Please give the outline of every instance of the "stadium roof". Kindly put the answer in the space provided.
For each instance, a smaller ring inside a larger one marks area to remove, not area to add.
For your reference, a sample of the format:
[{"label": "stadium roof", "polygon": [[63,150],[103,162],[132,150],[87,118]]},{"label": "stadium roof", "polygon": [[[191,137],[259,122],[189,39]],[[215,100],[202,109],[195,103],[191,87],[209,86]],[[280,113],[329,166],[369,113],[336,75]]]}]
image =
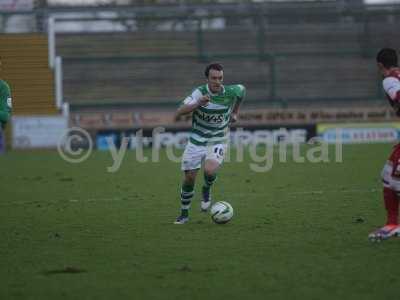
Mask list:
[{"label": "stadium roof", "polygon": [[[85,6],[100,5],[123,4],[131,4],[136,1],[124,0],[47,0],[48,5],[52,6],[52,5],[75,6]],[[400,3],[400,0],[363,0],[367,4],[381,4]],[[250,0],[250,2],[283,2],[288,1],[295,2],[292,0]],[[154,3],[176,3],[181,1],[165,0],[160,0],[158,1],[154,1]],[[232,2],[230,3],[238,2],[242,1],[228,0],[215,0],[215,2]],[[302,2],[307,1],[322,1],[320,0],[298,0]]]}]

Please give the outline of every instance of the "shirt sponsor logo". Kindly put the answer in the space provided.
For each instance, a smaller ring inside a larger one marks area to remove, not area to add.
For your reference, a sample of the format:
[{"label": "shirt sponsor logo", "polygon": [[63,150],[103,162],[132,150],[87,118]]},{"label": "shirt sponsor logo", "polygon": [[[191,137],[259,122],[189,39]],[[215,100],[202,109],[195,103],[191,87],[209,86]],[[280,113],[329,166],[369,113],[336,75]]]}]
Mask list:
[{"label": "shirt sponsor logo", "polygon": [[201,112],[199,112],[198,115],[199,118],[204,121],[210,123],[222,123],[224,120],[224,115],[222,114],[208,114]]}]

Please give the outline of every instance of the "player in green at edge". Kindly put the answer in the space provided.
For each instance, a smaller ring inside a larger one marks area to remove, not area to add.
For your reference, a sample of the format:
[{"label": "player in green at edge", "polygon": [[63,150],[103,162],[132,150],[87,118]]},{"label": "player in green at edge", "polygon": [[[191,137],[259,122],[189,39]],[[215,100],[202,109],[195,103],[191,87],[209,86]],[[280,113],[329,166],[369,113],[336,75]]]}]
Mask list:
[{"label": "player in green at edge", "polygon": [[[10,88],[6,81],[2,80],[0,76],[0,144],[1,142],[0,148],[0,152],[4,151],[4,142],[3,131],[10,118],[11,114],[11,110],[12,104]],[[0,59],[0,72],[1,70],[1,57]],[[0,74],[1,76],[1,71]]]},{"label": "player in green at edge", "polygon": [[236,121],[240,105],[244,98],[245,94],[245,87],[239,84],[223,86],[224,73],[222,64],[212,63],[206,67],[205,72],[207,83],[196,88],[191,95],[186,98],[178,109],[176,115],[178,117],[182,115],[192,113],[192,126],[189,140],[182,157],[182,163],[181,168],[184,173],[184,179],[181,188],[180,198],[181,204],[181,213],[173,224],[184,224],[189,221],[189,211],[194,192],[195,180],[202,163],[204,163],[204,183],[202,189],[201,211],[206,212],[210,208],[211,202],[210,189],[217,177],[217,172],[223,161],[229,141],[229,124]]}]

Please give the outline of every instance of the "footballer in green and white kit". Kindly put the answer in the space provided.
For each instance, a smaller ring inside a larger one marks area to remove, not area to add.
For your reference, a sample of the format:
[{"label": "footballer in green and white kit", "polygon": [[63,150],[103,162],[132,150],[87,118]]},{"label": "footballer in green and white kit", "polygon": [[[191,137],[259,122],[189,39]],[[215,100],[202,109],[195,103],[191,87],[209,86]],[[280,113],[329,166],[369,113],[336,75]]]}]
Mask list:
[{"label": "footballer in green and white kit", "polygon": [[236,121],[240,105],[244,98],[245,94],[245,87],[240,84],[223,86],[223,67],[219,64],[215,63],[207,66],[205,70],[205,75],[208,83],[195,89],[190,96],[187,97],[177,111],[177,116],[192,113],[192,126],[189,141],[182,156],[182,171],[184,171],[184,178],[181,189],[181,213],[174,223],[177,224],[185,224],[189,219],[189,210],[194,193],[194,187],[197,174],[203,163],[204,171],[204,184],[202,188],[202,193],[201,210],[205,212],[209,209],[211,202],[210,189],[216,179],[218,169],[222,163],[226,152],[229,141],[229,124]]}]

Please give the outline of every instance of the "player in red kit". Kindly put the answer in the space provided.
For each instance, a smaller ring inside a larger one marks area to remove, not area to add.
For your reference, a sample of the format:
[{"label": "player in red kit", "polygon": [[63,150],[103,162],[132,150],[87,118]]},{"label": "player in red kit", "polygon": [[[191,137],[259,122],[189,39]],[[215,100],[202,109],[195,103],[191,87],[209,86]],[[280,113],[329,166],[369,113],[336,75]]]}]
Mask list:
[{"label": "player in red kit", "polygon": [[[399,208],[400,190],[400,144],[397,144],[394,148],[382,171],[383,193],[384,202],[387,214],[387,220],[385,225],[369,234],[369,239],[372,241],[380,241],[391,237],[400,235],[400,227],[398,221]],[[384,48],[378,52],[376,59],[379,70],[383,77],[383,87],[390,104],[395,111],[397,116],[400,116],[400,69],[398,66],[398,58],[396,50],[388,48]]]}]

